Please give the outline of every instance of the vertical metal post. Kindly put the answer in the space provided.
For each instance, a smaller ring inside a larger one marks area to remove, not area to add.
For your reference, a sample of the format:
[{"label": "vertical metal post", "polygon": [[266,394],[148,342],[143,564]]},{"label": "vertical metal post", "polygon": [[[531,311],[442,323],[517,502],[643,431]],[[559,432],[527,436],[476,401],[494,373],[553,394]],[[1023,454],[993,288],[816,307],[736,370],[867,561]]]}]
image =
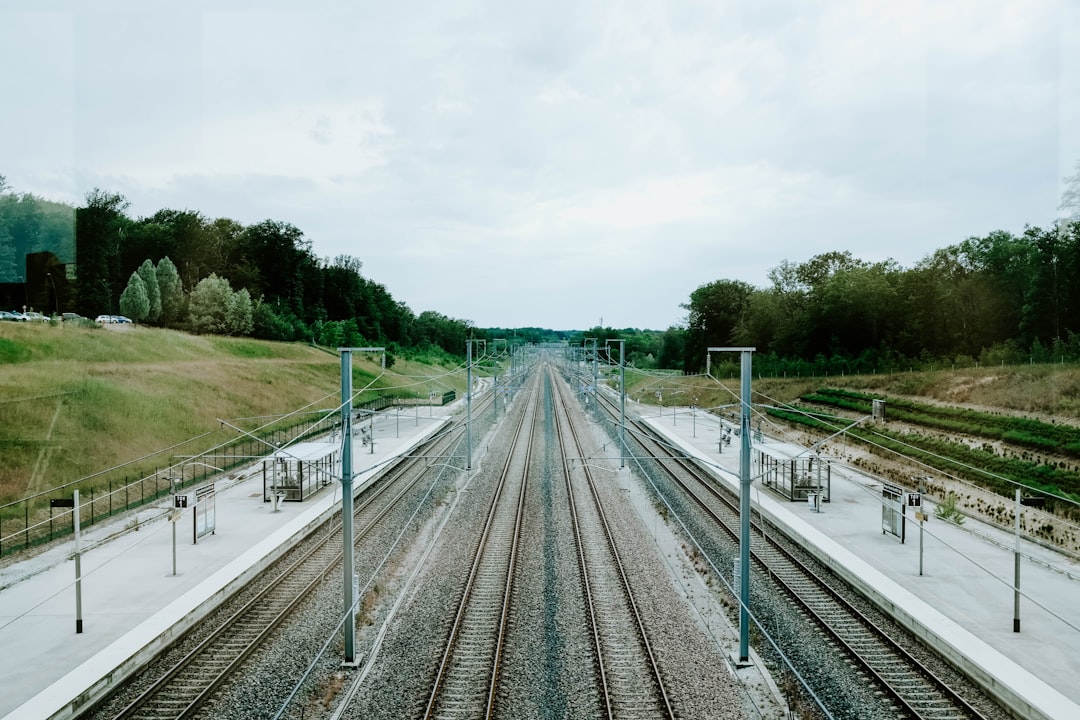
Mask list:
[{"label": "vertical metal post", "polygon": [[172,527],[172,575],[177,576],[177,528],[176,530],[177,521],[174,517],[170,523]]},{"label": "vertical metal post", "polygon": [[1014,607],[1013,632],[1020,633],[1020,536],[1021,514],[1021,489],[1017,486],[1015,496],[1015,540],[1014,563]]},{"label": "vertical metal post", "polygon": [[81,556],[80,533],[80,509],[79,492],[76,488],[73,493],[73,515],[75,546],[75,551],[74,555],[76,580],[75,584],[76,604],[76,633],[80,635],[83,631],[81,580]]},{"label": "vertical metal post", "polygon": [[620,468],[625,467],[626,449],[626,426],[625,401],[626,397],[625,378],[625,346],[623,342],[620,342],[620,431],[621,457]]},{"label": "vertical metal post", "polygon": [[472,386],[472,341],[467,339],[467,386],[466,390],[467,412],[466,433],[467,447],[466,470],[471,470],[472,451],[471,424]]},{"label": "vertical metal post", "polygon": [[751,510],[750,493],[752,481],[750,472],[751,430],[751,404],[752,352],[756,349],[752,347],[708,347],[707,352],[707,368],[711,369],[710,353],[715,351],[722,352],[741,352],[740,378],[741,382],[740,479],[740,565],[739,593],[740,597],[739,663],[749,663],[749,615],[750,593],[750,516]]},{"label": "vertical metal post", "polygon": [[620,456],[620,469],[625,468],[626,455],[625,420],[625,342],[624,340],[610,340],[607,342],[618,342],[620,346],[619,374],[620,382],[620,421],[619,434]]},{"label": "vertical metal post", "polygon": [[598,346],[597,348],[598,339],[594,337],[593,342],[593,390],[594,402],[597,398],[598,388]]},{"label": "vertical metal post", "polygon": [[741,567],[740,590],[740,637],[739,656],[740,662],[748,662],[749,615],[748,611],[750,600],[750,491],[751,485],[750,464],[751,440],[750,436],[751,416],[751,350],[743,349],[741,355],[741,441],[740,468],[740,561]]},{"label": "vertical metal post", "polygon": [[177,540],[176,529],[177,521],[175,503],[176,505],[176,477],[169,477],[170,487],[174,507],[173,516],[169,518],[172,526],[172,575],[177,576]]},{"label": "vertical metal post", "polygon": [[919,515],[919,575],[923,576],[924,540],[923,536],[924,528],[924,522],[922,519],[922,512],[920,508]]},{"label": "vertical metal post", "polygon": [[356,602],[353,591],[354,553],[352,466],[352,374],[351,349],[341,348],[341,413],[343,438],[342,461],[342,522],[343,544],[343,602],[346,618],[344,625],[344,663],[355,664],[355,622],[353,618],[353,608]]}]

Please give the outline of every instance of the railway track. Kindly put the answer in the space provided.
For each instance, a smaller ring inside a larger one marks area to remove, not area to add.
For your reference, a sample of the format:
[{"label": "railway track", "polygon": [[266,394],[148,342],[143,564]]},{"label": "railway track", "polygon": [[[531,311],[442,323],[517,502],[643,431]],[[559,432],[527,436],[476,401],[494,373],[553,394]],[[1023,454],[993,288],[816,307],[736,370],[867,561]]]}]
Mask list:
[{"label": "railway track", "polygon": [[572,416],[568,408],[564,383],[555,379],[549,369],[547,380],[557,389],[553,394],[554,410],[557,418],[556,429],[563,452],[563,474],[570,500],[570,510],[587,614],[596,655],[602,707],[606,718],[675,718],[655,654],[652,648],[610,526],[599,497],[592,472],[586,463],[575,473],[570,458],[586,456]]},{"label": "railway track", "polygon": [[519,416],[511,449],[502,468],[448,638],[423,713],[423,718],[490,718],[494,716],[501,657],[504,645],[520,537],[531,455],[538,413],[535,392],[530,392],[528,403]]},{"label": "railway track", "polygon": [[[764,533],[755,520],[752,524],[751,559],[760,572],[757,580],[774,584],[796,602],[806,617],[812,620],[830,644],[841,649],[858,668],[857,672],[874,681],[891,702],[897,717],[924,720],[985,720],[985,716],[947,682],[928,670],[897,641],[832,588],[828,580],[820,576],[782,543],[776,532]],[[636,442],[711,521],[737,545],[739,530],[739,511],[736,499],[720,491],[708,475],[688,459],[675,457],[672,449],[656,440],[646,425],[634,421]],[[608,412],[618,421],[618,412],[613,403],[603,399]]]},{"label": "railway track", "polygon": [[[339,578],[342,555],[341,523],[339,518],[313,531],[305,542],[309,547],[293,553],[268,584],[182,658],[162,673],[137,697],[117,713],[107,715],[118,719],[157,720],[196,717],[207,700],[235,674],[242,672],[243,663],[327,577]],[[416,457],[402,459],[372,485],[364,490],[354,510],[355,544],[360,544],[415,485],[423,480],[426,460]],[[428,441],[423,447],[423,453],[437,454],[448,453],[457,445],[464,430],[459,426]]]}]

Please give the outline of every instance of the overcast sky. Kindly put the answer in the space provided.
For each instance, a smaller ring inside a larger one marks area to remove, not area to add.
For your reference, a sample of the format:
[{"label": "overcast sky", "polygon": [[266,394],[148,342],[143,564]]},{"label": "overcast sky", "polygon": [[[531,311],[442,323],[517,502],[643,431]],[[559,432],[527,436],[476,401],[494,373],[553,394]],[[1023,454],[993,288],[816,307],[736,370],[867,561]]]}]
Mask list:
[{"label": "overcast sky", "polygon": [[739,279],[764,288],[770,268],[840,249],[870,262],[893,258],[905,267],[968,236],[1053,223],[1064,184],[1080,157],[1080,3],[1064,0],[679,1],[301,2],[228,0],[183,2],[0,0],[0,170],[14,189],[78,205],[93,186],[125,195],[134,218],[165,208],[188,209],[249,224],[268,218],[290,222],[305,232],[318,256],[352,255],[363,261],[363,272],[417,312],[431,309],[479,325],[583,329],[597,325],[662,329],[685,320],[684,304],[695,287],[719,279]]}]

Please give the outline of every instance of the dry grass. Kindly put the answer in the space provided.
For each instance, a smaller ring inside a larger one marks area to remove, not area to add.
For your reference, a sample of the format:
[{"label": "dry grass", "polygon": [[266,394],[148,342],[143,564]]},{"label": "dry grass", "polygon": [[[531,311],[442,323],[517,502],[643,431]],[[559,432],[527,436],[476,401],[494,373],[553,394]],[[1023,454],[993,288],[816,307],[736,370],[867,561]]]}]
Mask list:
[{"label": "dry grass", "polygon": [[[802,378],[753,378],[754,403],[791,403],[803,394],[822,387],[836,387],[910,397],[953,405],[1040,418],[1074,424],[1080,423],[1080,368],[1063,365],[1030,365],[838,377]],[[655,389],[663,386],[666,404],[688,405],[695,396],[699,407],[715,407],[738,402],[739,379],[716,380],[708,377],[672,377],[661,380],[651,376],[628,377],[628,395],[645,403],[656,404]]]},{"label": "dry grass", "polygon": [[[0,332],[0,503],[18,498],[32,491],[55,487],[214,430],[204,446],[229,439],[229,431],[220,429],[219,421],[282,414],[310,405],[315,409],[336,407],[340,397],[340,362],[337,356],[308,346],[230,338],[199,336],[151,328],[134,328],[124,332],[50,325],[30,326],[4,322]],[[419,382],[398,373],[433,375],[444,370],[401,362],[376,383],[380,387],[413,385]],[[354,357],[354,387],[359,390],[380,374],[378,358]],[[444,379],[443,386],[464,386],[456,377]],[[426,385],[415,388],[426,398]]]}]

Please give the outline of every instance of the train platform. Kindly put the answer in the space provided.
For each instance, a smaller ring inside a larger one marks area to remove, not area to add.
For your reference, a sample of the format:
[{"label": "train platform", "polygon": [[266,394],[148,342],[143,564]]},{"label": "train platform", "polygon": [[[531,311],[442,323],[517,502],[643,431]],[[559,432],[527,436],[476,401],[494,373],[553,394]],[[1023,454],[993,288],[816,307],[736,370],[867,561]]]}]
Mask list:
[{"label": "train platform", "polygon": [[[936,518],[932,501],[922,506],[929,519],[920,527],[909,508],[903,542],[883,519],[883,492],[887,483],[842,463],[832,462],[828,502],[793,501],[755,480],[750,498],[771,524],[786,526],[835,571],[858,582],[917,635],[960,661],[1010,700],[1017,717],[1075,720],[1080,714],[1080,562],[1025,539],[1020,544],[1020,632],[1014,632],[1015,535],[969,517],[961,526]],[[731,442],[722,446],[719,440],[734,429],[729,422],[692,408],[647,406],[627,402],[627,412],[636,414],[669,442],[694,456],[723,482],[739,489],[739,438],[731,432]],[[753,446],[777,458],[808,457],[804,447],[764,435]]]},{"label": "train platform", "polygon": [[[23,560],[5,563],[0,570],[0,714],[4,720],[39,720],[71,717],[74,707],[139,658],[152,653],[181,630],[198,622],[227,588],[243,582],[271,562],[291,539],[333,512],[341,499],[340,481],[332,480],[300,502],[266,500],[261,460],[214,483],[213,533],[196,538],[195,529],[206,530],[206,515],[197,521],[194,508],[183,510],[174,524],[172,502],[166,500],[111,523],[98,524],[81,532],[81,598],[82,632],[77,634],[74,539]],[[455,405],[439,408],[396,409],[378,413],[373,423],[366,419],[353,439],[354,487],[359,488],[395,458],[405,454],[446,425]]]}]

